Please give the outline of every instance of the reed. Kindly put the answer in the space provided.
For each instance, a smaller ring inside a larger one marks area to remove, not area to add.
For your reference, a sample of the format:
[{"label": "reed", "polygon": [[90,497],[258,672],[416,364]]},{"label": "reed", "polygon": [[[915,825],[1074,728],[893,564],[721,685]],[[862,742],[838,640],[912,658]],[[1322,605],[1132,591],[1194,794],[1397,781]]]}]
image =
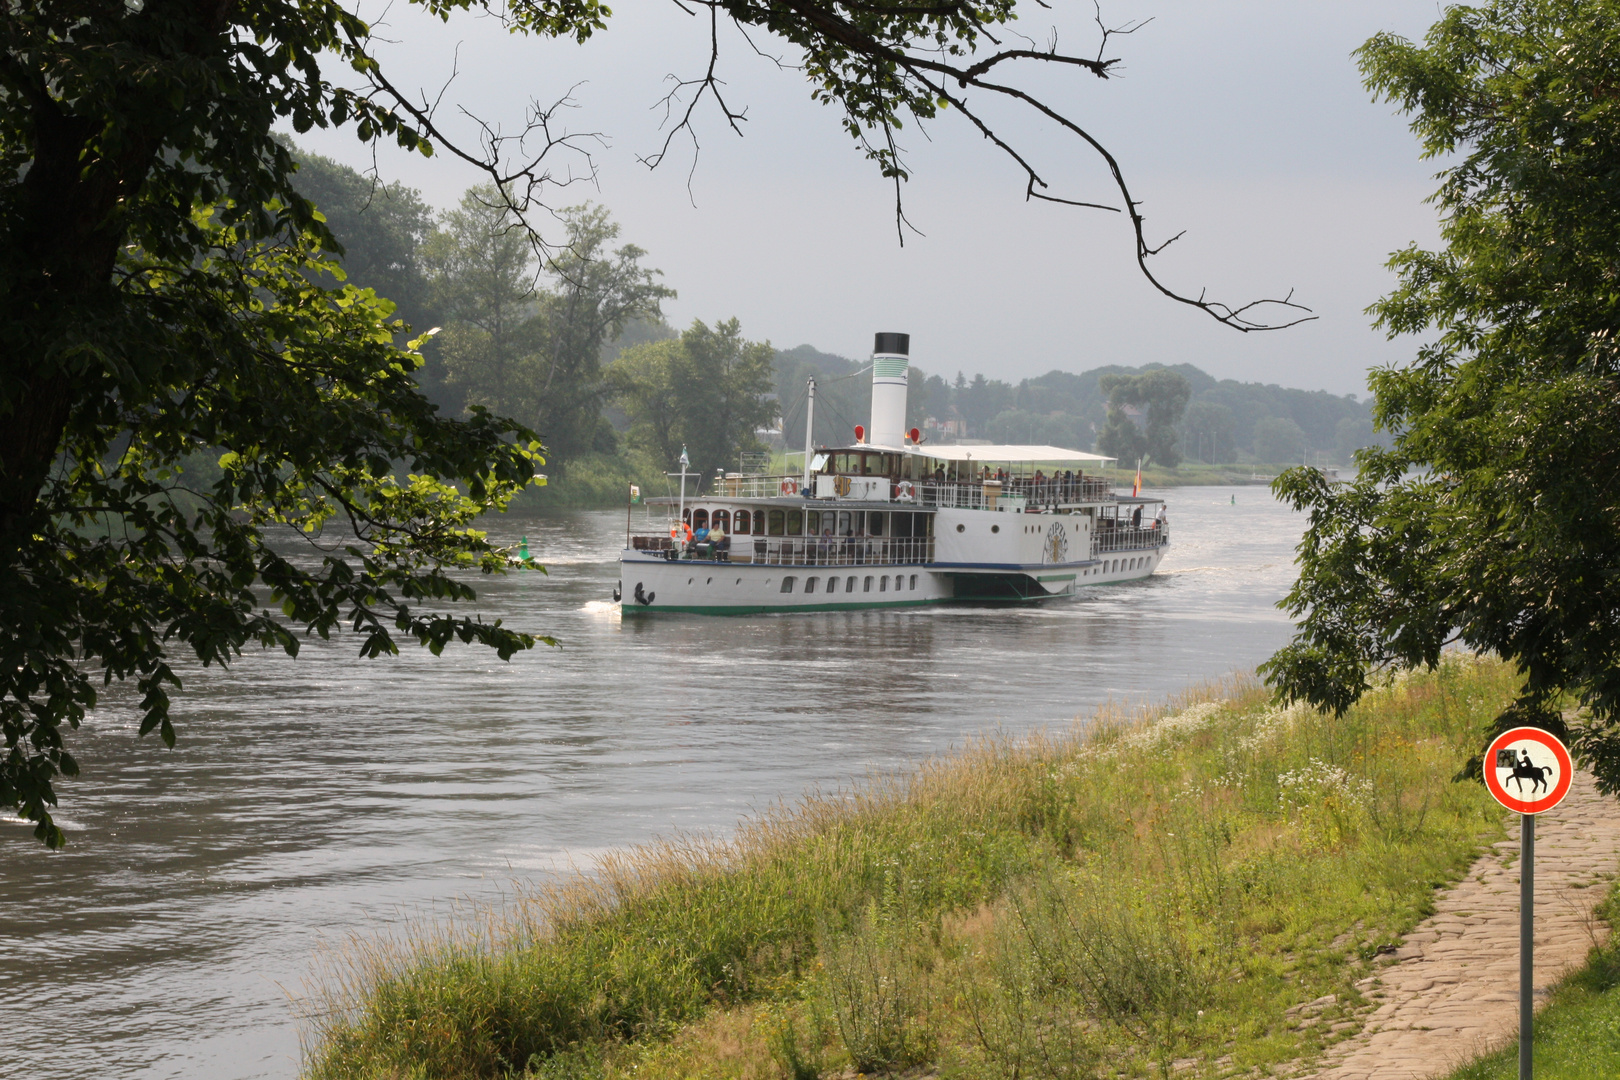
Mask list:
[{"label": "reed", "polygon": [[[504,904],[352,947],[307,1003],[306,1075],[315,1080],[368,1077],[809,1076],[931,1068],[966,1076],[1159,1075],[1194,1065],[1215,1076],[1309,1055],[1339,1036],[1332,1028],[1365,1007],[1353,986],[1503,825],[1483,789],[1450,779],[1518,683],[1500,662],[1454,656],[1432,673],[1394,681],[1339,720],[1275,706],[1253,679],[1237,677],[1193,690],[1155,710],[1107,707],[1066,729],[1022,739],[989,738],[916,768],[771,809],[725,837],[680,836],[629,849],[570,879],[529,888]],[[1302,1015],[1291,1007],[1332,995]]]}]

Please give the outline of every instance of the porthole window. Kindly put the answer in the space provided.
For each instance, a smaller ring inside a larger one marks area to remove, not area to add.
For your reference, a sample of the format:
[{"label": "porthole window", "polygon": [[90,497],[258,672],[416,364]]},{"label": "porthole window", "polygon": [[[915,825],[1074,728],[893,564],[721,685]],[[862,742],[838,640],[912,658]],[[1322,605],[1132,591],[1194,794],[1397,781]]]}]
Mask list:
[{"label": "porthole window", "polygon": [[965,531],[965,524],[957,524],[956,529],[959,533]]},{"label": "porthole window", "polygon": [[1000,525],[992,525],[991,528],[992,533],[999,533],[1000,529]]},{"label": "porthole window", "polygon": [[780,593],[792,593],[796,582],[796,577],[792,576],[786,576],[783,580],[780,589]]}]

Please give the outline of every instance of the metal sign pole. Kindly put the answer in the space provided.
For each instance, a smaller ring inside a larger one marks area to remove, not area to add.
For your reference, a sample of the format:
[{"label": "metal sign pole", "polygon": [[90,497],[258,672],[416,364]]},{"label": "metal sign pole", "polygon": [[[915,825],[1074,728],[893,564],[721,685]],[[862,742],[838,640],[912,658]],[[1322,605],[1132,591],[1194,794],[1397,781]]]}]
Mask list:
[{"label": "metal sign pole", "polygon": [[1533,907],[1535,814],[1521,814],[1521,836],[1520,1019],[1519,1080],[1533,1080],[1532,1046],[1533,1002]]}]

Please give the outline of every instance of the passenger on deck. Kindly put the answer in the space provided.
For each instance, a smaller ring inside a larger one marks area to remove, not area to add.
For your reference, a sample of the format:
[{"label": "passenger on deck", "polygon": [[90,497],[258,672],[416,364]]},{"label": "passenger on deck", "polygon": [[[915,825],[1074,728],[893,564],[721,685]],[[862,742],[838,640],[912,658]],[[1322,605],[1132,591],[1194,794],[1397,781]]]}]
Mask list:
[{"label": "passenger on deck", "polygon": [[1162,503],[1155,518],[1154,527],[1161,529],[1167,525],[1167,509]]},{"label": "passenger on deck", "polygon": [[717,523],[708,533],[708,538],[711,544],[715,559],[719,561],[729,561],[730,538],[725,532],[723,526]]},{"label": "passenger on deck", "polygon": [[1131,517],[1131,524],[1133,528],[1141,528],[1142,509],[1139,504],[1134,510]]}]

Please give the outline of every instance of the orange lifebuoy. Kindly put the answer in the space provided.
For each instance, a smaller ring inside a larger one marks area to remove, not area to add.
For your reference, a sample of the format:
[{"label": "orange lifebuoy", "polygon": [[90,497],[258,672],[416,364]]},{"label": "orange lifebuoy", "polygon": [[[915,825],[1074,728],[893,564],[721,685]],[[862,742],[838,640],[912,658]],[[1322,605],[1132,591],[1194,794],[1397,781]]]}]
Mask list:
[{"label": "orange lifebuoy", "polygon": [[798,481],[790,477],[786,477],[781,481],[780,488],[781,494],[785,496],[791,496],[798,493]]},{"label": "orange lifebuoy", "polygon": [[686,543],[691,543],[693,535],[690,524],[679,523],[671,525],[670,534],[672,540],[680,540],[684,528],[684,538]]}]

